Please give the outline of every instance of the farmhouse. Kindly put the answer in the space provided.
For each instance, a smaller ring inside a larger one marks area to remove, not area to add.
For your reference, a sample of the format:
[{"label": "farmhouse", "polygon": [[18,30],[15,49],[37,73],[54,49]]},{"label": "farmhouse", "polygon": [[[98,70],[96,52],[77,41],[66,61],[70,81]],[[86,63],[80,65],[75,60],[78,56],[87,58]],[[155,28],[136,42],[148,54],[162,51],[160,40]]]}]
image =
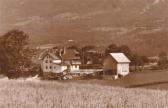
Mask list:
[{"label": "farmhouse", "polygon": [[41,68],[44,73],[47,72],[51,72],[55,73],[62,72],[67,69],[67,66],[62,64],[61,56],[57,54],[51,53],[52,52],[45,50],[47,51],[45,51],[41,54],[39,58],[41,61]]},{"label": "farmhouse", "polygon": [[74,72],[75,71],[79,71],[79,67],[81,64],[80,55],[79,57],[79,52],[75,51],[77,50],[70,49],[66,49],[62,55],[61,58],[62,56],[62,61],[65,65],[66,63],[68,67],[69,65],[69,71]]},{"label": "farmhouse", "polygon": [[81,58],[77,56],[77,52],[73,51],[75,50],[69,49],[65,49],[61,50],[46,50],[41,54],[39,58],[41,61],[41,68],[44,73],[48,72],[57,73],[58,73],[66,71],[72,72],[73,71],[78,71],[79,69],[80,63],[81,65],[80,59]]},{"label": "farmhouse", "polygon": [[103,66],[103,71],[105,75],[118,75],[116,76],[120,75],[124,76],[128,74],[129,74],[129,66],[130,60],[122,53],[111,53],[104,59]]}]

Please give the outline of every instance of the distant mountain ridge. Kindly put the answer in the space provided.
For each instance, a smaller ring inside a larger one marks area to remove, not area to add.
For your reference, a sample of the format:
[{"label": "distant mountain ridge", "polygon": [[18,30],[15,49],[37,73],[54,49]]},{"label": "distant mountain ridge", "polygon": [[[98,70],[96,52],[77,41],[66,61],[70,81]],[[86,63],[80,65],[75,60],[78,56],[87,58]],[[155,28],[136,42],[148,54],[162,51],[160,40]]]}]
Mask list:
[{"label": "distant mountain ridge", "polygon": [[150,55],[157,55],[159,51],[163,50],[168,51],[167,45],[168,37],[168,0],[83,0],[54,0],[50,1],[46,0],[0,0],[0,24],[1,22],[0,30],[0,34],[4,33],[11,29],[16,28],[23,30],[28,33],[31,37],[31,44],[35,45],[46,44],[66,44],[67,40],[75,40],[75,42],[81,45],[94,44],[100,46],[106,46],[112,43],[115,43],[119,45],[124,44],[129,45],[133,51],[141,54]]}]

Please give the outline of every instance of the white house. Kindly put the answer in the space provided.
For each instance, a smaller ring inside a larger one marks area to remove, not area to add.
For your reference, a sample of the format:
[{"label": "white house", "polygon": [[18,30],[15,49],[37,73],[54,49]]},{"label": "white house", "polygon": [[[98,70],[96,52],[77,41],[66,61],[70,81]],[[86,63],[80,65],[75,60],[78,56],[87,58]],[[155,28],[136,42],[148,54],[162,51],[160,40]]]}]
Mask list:
[{"label": "white house", "polygon": [[76,56],[76,54],[74,50],[68,49],[65,51],[62,52],[64,53],[57,51],[59,50],[55,51],[51,50],[47,50],[42,53],[41,54],[39,58],[41,61],[41,68],[44,73],[50,72],[55,73],[59,73],[65,71],[73,72],[74,71],[79,71],[79,67],[81,63],[80,61],[80,57]]},{"label": "white house", "polygon": [[105,75],[118,75],[116,76],[120,75],[124,76],[129,74],[129,66],[130,60],[122,53],[111,53],[104,59],[103,66],[103,71]]},{"label": "white house", "polygon": [[44,73],[46,72],[50,72],[57,73],[65,71],[67,68],[67,66],[62,64],[62,61],[60,56],[58,55],[60,54],[55,54],[48,51],[44,51],[40,56],[40,58],[39,58],[41,61],[41,68]]}]

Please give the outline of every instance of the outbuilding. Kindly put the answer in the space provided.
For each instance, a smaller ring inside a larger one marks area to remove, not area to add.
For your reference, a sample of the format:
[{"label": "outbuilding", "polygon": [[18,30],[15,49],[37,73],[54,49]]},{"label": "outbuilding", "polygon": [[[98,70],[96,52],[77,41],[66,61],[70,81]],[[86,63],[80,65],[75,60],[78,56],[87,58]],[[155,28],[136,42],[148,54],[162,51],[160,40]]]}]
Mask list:
[{"label": "outbuilding", "polygon": [[131,61],[126,57],[124,53],[111,53],[104,59],[103,64],[103,69],[104,75],[117,75],[117,76],[119,75],[124,76],[129,74],[129,65]]}]

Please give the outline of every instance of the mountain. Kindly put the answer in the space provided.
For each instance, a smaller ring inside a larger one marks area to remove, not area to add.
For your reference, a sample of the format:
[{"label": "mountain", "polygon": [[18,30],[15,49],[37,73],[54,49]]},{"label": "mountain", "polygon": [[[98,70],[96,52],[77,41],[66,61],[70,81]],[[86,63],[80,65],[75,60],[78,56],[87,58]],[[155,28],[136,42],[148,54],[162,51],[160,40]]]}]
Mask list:
[{"label": "mountain", "polygon": [[69,40],[75,40],[79,45],[93,44],[101,46],[106,46],[112,43],[117,43],[118,45],[125,44],[130,46],[132,50],[138,53],[148,55],[157,55],[160,50],[168,51],[167,45],[168,35],[168,0],[0,0],[0,34],[3,34],[11,29],[15,28],[23,30],[31,36],[31,44],[35,45],[44,44],[65,44]]}]

